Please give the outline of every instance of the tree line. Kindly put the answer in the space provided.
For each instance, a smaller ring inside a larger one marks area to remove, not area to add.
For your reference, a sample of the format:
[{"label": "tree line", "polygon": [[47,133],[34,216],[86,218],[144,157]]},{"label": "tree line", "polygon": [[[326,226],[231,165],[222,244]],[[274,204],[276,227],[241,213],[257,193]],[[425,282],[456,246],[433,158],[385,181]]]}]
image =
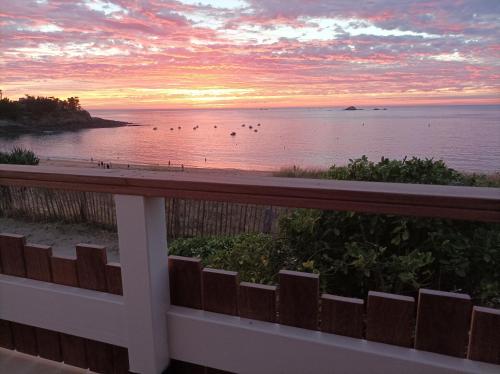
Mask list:
[{"label": "tree line", "polygon": [[38,118],[47,115],[71,112],[78,112],[82,110],[78,97],[70,97],[64,100],[53,97],[49,97],[25,95],[25,97],[14,100],[7,98],[0,99],[0,119],[18,120],[22,117]]}]

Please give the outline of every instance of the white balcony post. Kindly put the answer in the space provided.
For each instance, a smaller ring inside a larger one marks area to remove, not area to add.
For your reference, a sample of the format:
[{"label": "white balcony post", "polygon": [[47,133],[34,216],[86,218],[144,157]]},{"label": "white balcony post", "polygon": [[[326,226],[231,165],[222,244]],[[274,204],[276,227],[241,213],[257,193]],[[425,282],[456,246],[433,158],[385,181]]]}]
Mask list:
[{"label": "white balcony post", "polygon": [[128,344],[130,371],[145,374],[159,374],[169,365],[169,352],[167,344],[167,330],[166,313],[170,307],[166,229],[165,202],[164,198],[152,198],[140,196],[115,195],[116,210],[120,257],[122,271],[124,306],[124,321],[128,329]]}]

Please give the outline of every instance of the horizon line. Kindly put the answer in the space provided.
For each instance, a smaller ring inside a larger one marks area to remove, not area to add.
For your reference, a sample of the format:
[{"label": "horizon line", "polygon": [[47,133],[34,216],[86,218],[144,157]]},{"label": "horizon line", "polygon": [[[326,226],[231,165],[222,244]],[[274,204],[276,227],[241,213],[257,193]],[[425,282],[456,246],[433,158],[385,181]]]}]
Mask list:
[{"label": "horizon line", "polygon": [[[337,106],[292,106],[252,107],[139,107],[135,108],[125,107],[88,107],[84,110],[160,110],[230,110],[262,110],[285,109],[338,109],[342,111],[351,106]],[[465,103],[452,103],[448,104],[438,103],[416,104],[395,104],[379,106],[361,106],[351,105],[357,108],[357,110],[368,110],[372,111],[376,108],[383,111],[383,108],[404,107],[441,107],[448,106],[446,107],[469,106],[500,106],[500,101],[497,103],[485,103],[481,104]]]}]

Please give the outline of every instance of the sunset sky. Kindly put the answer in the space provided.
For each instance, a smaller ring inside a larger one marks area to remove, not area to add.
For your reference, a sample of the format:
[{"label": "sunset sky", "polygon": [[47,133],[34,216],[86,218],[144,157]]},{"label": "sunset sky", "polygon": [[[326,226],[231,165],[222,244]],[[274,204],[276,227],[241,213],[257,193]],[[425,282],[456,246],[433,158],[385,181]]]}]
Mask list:
[{"label": "sunset sky", "polygon": [[500,104],[500,0],[438,0],[416,1],[394,0],[355,1],[275,0],[184,0],[172,1],[78,0],[70,1],[32,0],[1,0],[0,5],[0,88],[11,100],[29,94],[61,97],[78,96],[86,108],[259,107],[430,104]]}]

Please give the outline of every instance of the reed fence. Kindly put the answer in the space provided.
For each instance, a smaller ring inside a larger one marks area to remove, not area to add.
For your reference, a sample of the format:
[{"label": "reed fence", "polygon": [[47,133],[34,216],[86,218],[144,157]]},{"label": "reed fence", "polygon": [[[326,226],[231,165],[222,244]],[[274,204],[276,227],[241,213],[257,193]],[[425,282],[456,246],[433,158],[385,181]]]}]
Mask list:
[{"label": "reed fence", "polygon": [[[273,234],[277,233],[279,217],[288,214],[291,209],[283,207],[236,203],[224,201],[215,201],[169,198],[165,199],[167,230],[169,238],[179,238],[232,235],[247,233],[264,233]],[[107,193],[57,190],[46,188],[11,186],[0,186],[0,215],[6,217],[23,217],[38,221],[62,221],[72,223],[88,223],[116,231],[116,212],[113,194]]]}]

